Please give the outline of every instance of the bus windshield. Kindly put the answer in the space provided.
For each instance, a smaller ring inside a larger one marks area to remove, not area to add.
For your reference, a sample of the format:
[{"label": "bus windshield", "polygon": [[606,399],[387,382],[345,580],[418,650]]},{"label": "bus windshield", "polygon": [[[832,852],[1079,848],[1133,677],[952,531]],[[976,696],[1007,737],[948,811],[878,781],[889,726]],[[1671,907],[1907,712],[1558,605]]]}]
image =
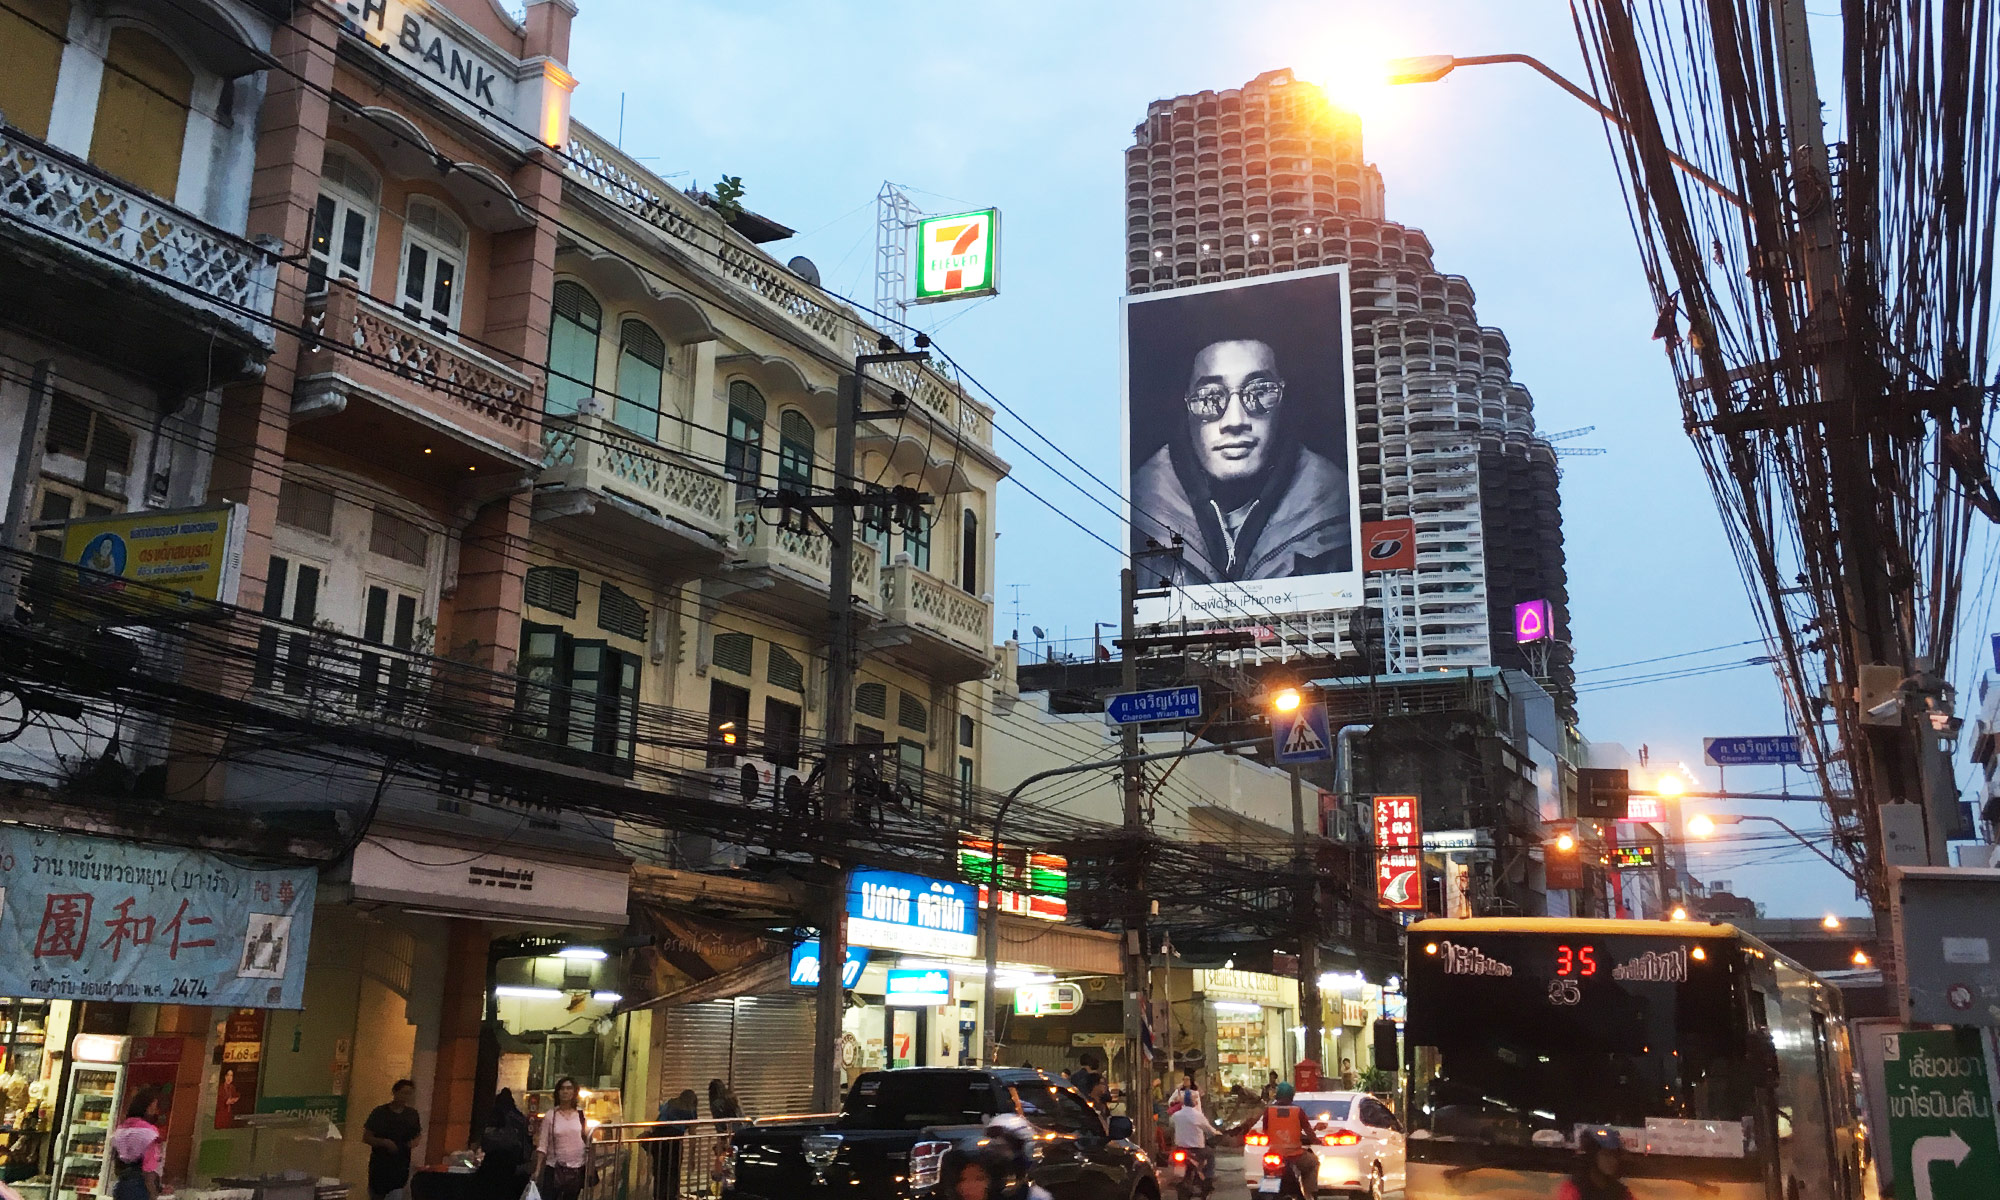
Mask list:
[{"label": "bus windshield", "polygon": [[1733,1001],[1736,947],[1730,940],[1593,934],[1452,932],[1413,936],[1407,980],[1409,1003],[1406,1033],[1415,1058],[1410,1123],[1413,1137],[1500,1145],[1573,1146],[1581,1128],[1607,1126],[1627,1130],[1627,1148],[1641,1152],[1742,1156],[1745,1117],[1754,1111],[1741,1007]]}]

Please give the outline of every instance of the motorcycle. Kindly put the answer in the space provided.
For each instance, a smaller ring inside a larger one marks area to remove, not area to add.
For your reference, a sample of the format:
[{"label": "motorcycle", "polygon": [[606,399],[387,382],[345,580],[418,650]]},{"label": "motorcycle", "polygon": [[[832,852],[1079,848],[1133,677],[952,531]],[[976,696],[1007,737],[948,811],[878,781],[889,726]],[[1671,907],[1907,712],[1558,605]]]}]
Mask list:
[{"label": "motorcycle", "polygon": [[1267,1150],[1262,1154],[1262,1175],[1254,1191],[1257,1196],[1279,1196],[1302,1200],[1303,1196],[1301,1182],[1297,1174],[1292,1170],[1285,1157],[1278,1153]]},{"label": "motorcycle", "polygon": [[1179,1200],[1207,1200],[1214,1190],[1214,1164],[1212,1155],[1176,1146],[1171,1153],[1171,1177],[1174,1182]]}]

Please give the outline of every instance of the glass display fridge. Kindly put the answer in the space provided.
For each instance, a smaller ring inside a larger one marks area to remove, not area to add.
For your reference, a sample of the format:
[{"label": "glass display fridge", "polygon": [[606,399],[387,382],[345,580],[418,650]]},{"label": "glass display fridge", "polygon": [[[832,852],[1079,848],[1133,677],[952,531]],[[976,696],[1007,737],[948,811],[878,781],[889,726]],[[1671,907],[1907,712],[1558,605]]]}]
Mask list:
[{"label": "glass display fridge", "polygon": [[109,1135],[120,1118],[126,1086],[128,1038],[83,1033],[74,1039],[60,1120],[57,1155],[52,1168],[53,1181],[52,1200],[90,1200],[109,1197],[116,1179],[109,1160]]}]

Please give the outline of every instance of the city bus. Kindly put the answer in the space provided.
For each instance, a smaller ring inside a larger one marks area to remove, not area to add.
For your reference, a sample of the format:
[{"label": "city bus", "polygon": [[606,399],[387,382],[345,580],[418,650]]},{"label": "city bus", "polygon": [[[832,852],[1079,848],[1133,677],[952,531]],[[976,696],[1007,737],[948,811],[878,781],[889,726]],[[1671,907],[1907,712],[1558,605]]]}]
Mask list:
[{"label": "city bus", "polygon": [[1541,918],[1425,919],[1408,927],[1404,1062],[1408,1200],[1546,1200],[1580,1163],[1579,1138],[1615,1129],[1624,1147],[1623,1179],[1639,1200],[1862,1200],[1864,1151],[1841,999],[1834,987],[1735,927],[1718,923]]}]

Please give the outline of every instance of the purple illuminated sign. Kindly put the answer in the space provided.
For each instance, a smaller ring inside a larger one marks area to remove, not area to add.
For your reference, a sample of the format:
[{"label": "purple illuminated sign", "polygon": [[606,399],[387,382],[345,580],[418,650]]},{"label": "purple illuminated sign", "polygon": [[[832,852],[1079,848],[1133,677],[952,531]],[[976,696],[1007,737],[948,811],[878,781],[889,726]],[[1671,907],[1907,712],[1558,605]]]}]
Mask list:
[{"label": "purple illuminated sign", "polygon": [[1515,631],[1517,643],[1526,644],[1551,638],[1549,602],[1544,598],[1516,604],[1514,611]]}]

